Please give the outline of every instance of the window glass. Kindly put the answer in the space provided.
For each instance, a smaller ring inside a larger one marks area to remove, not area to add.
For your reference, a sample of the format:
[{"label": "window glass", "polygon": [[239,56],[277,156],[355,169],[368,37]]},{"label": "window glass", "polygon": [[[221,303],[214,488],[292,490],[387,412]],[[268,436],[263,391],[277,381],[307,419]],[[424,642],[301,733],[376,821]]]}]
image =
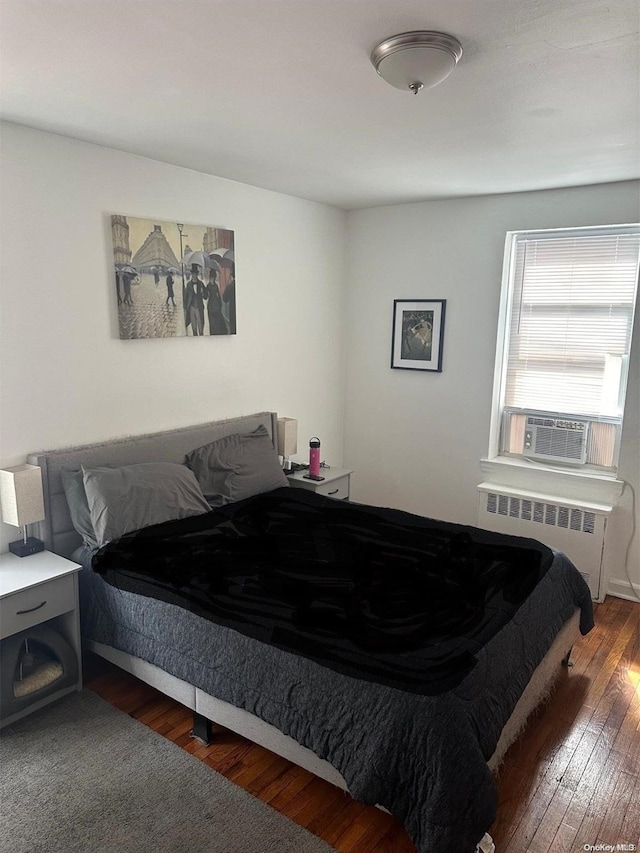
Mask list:
[{"label": "window glass", "polygon": [[586,418],[589,422],[584,434],[590,446],[586,462],[612,468],[622,419],[637,286],[640,249],[640,227],[636,225],[540,232],[514,232],[508,235],[508,274],[504,281],[509,290],[503,333],[505,337],[504,360],[500,378],[500,416],[502,420],[502,451],[510,453],[523,453],[527,446],[526,414],[530,411]]}]

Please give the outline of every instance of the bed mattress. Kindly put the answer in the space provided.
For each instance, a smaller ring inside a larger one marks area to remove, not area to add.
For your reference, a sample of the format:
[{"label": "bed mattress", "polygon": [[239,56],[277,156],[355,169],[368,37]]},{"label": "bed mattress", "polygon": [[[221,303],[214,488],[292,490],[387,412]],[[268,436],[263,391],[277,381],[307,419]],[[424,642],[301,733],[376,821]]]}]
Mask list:
[{"label": "bed mattress", "polygon": [[150,526],[114,539],[97,552],[91,565],[110,585],[175,604],[206,618],[294,654],[300,654],[339,672],[416,693],[436,695],[456,686],[475,665],[477,651],[509,620],[550,566],[554,554],[536,540],[505,536],[453,523],[440,522],[398,510],[337,501],[298,489],[280,488],[199,515]]},{"label": "bed mattress", "polygon": [[252,713],[291,737],[340,770],[352,795],[365,804],[381,804],[402,821],[420,853],[439,849],[471,853],[496,815],[496,785],[487,765],[503,728],[533,672],[576,607],[581,607],[581,631],[585,633],[593,626],[590,592],[579,573],[562,554],[556,553],[530,593],[492,637],[475,649],[475,666],[452,688],[437,695],[423,695],[333,669],[309,657],[292,653],[168,601],[159,600],[107,583],[91,569],[92,552],[85,550],[76,555],[84,567],[81,579],[82,630],[86,639],[119,649],[153,664],[213,696]]}]

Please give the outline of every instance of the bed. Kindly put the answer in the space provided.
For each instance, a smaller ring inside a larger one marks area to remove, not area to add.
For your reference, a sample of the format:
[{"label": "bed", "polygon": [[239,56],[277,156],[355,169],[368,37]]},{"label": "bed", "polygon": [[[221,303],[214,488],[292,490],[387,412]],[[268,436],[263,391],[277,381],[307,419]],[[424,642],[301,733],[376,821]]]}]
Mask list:
[{"label": "bed", "polygon": [[[496,788],[493,773],[533,709],[548,692],[574,642],[593,626],[590,594],[580,574],[561,553],[551,552],[544,572],[494,635],[473,646],[473,661],[444,689],[402,688],[384,671],[358,678],[351,658],[318,657],[306,636],[288,643],[266,641],[262,620],[246,629],[235,621],[212,619],[207,611],[179,603],[171,590],[156,596],[147,573],[119,571],[120,545],[141,547],[135,530],[112,542],[107,524],[102,549],[88,547],[70,515],[70,481],[86,468],[83,481],[90,493],[89,471],[105,471],[106,482],[137,465],[183,465],[188,454],[192,463],[211,463],[212,455],[194,457],[194,450],[222,446],[240,436],[259,434],[263,450],[265,436],[275,457],[276,413],[263,412],[213,423],[93,445],[31,454],[28,461],[42,468],[46,516],[37,533],[48,549],[81,562],[81,613],[84,646],[193,709],[196,732],[208,736],[208,720],[229,728],[350,792],[357,800],[387,809],[402,821],[420,853],[438,850],[462,853],[492,849],[487,831],[495,816]],[[263,517],[265,505],[274,505],[279,517],[294,504],[302,504],[301,512],[324,518],[338,516],[338,502],[277,484],[275,489],[248,497],[242,489],[210,514],[194,509],[189,518],[148,527],[149,531],[183,528],[222,512],[223,527],[248,518],[246,507]],[[379,512],[374,508],[352,506],[349,519]],[[464,539],[485,544],[482,532],[464,528]],[[101,554],[111,555],[101,575],[91,567],[100,564]],[[459,544],[458,525],[450,525],[449,532]],[[400,649],[395,660],[403,662],[409,654]],[[504,537],[505,547],[513,547],[512,537]]]}]

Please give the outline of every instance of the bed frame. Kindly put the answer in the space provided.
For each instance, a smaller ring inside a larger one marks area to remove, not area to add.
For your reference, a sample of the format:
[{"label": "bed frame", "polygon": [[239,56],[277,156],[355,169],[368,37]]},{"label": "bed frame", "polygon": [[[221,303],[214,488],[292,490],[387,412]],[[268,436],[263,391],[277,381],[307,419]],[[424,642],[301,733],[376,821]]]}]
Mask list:
[{"label": "bed frame", "polygon": [[[78,470],[81,464],[93,466],[109,463],[122,465],[140,462],[160,461],[182,463],[188,451],[230,434],[250,432],[261,424],[265,426],[273,443],[277,447],[277,415],[272,412],[263,412],[206,424],[79,447],[30,454],[27,461],[41,467],[46,519],[36,527],[35,535],[43,540],[47,549],[68,558],[83,543],[73,527],[62,484],[62,471]],[[261,719],[214,697],[141,659],[106,645],[90,642],[89,649],[194,711],[194,735],[207,739],[210,734],[210,721],[229,729],[289,760],[344,790],[348,788],[343,776],[329,763]],[[564,626],[544,659],[535,671],[505,727],[488,765],[495,773],[508,748],[522,730],[530,713],[550,692],[556,679],[568,661],[571,648],[580,636],[578,609]],[[478,847],[482,853],[489,853],[495,848],[487,834]]]}]

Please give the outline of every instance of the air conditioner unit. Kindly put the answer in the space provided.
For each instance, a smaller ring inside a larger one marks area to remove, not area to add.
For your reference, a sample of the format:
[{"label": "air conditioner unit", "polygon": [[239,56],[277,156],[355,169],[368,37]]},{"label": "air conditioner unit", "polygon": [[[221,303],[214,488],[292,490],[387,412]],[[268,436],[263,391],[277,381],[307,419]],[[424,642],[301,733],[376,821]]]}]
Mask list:
[{"label": "air conditioner unit", "polygon": [[523,456],[533,459],[559,462],[567,464],[582,465],[586,463],[587,455],[587,443],[589,428],[589,421],[569,418],[530,414],[526,416]]}]

